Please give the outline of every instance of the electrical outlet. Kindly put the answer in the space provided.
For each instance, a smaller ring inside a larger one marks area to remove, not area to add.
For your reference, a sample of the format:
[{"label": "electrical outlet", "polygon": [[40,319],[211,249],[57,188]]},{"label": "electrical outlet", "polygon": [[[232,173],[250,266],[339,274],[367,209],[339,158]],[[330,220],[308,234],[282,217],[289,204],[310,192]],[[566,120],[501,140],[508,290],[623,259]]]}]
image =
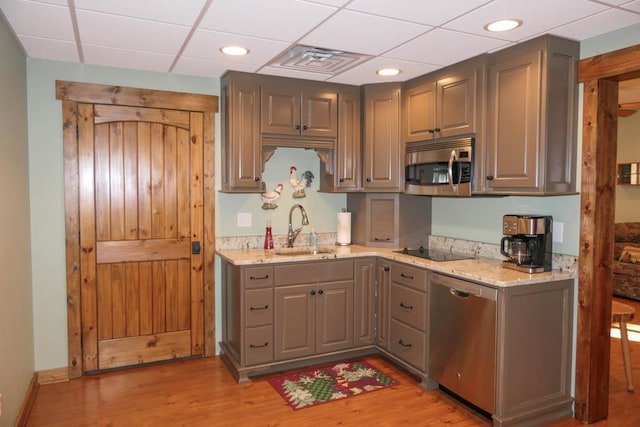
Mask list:
[{"label": "electrical outlet", "polygon": [[240,212],[238,213],[237,214],[237,226],[243,228],[251,227],[252,225],[252,213]]},{"label": "electrical outlet", "polygon": [[552,234],[553,236],[552,241],[558,243],[563,243],[564,239],[563,232],[563,223],[561,222],[554,221],[553,224]]}]

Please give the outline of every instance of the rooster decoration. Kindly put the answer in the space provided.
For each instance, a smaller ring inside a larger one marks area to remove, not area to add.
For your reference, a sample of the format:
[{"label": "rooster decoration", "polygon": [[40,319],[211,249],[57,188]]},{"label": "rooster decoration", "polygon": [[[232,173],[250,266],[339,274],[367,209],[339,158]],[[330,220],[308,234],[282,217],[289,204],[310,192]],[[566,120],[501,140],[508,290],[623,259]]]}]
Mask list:
[{"label": "rooster decoration", "polygon": [[[274,190],[270,191],[266,191],[262,194],[262,198],[263,202],[262,209],[268,210],[272,209],[276,209],[278,206],[274,203],[280,196],[283,186],[282,184],[278,184]],[[264,189],[264,182],[263,187]]]},{"label": "rooster decoration", "polygon": [[312,172],[308,170],[303,173],[301,178],[299,181],[296,175],[297,168],[294,166],[290,166],[290,176],[289,181],[294,189],[293,198],[302,198],[306,197],[304,189],[310,187],[314,176]]}]

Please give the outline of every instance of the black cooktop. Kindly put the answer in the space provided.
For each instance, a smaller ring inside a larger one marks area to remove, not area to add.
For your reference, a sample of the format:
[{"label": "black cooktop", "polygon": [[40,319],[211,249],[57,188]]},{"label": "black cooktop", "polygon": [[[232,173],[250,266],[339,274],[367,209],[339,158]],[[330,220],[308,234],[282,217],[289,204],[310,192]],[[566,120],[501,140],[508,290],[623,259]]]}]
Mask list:
[{"label": "black cooktop", "polygon": [[404,248],[401,250],[394,251],[394,252],[418,257],[435,261],[451,261],[458,260],[473,259],[474,257],[470,255],[458,254],[437,250],[431,249],[427,249],[421,246],[420,248],[414,249]]}]

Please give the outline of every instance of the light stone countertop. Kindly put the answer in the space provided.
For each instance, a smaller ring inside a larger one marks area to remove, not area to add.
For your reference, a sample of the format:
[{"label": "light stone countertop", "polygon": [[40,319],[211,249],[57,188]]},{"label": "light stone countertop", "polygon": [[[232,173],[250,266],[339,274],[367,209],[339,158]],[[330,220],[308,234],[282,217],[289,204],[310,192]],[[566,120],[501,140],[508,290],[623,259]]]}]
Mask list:
[{"label": "light stone countertop", "polygon": [[394,249],[367,247],[356,245],[329,247],[334,252],[328,253],[297,255],[276,255],[275,250],[253,249],[220,249],[216,252],[220,257],[232,264],[237,266],[312,261],[319,261],[325,259],[332,259],[353,258],[373,256],[405,263],[488,285],[499,288],[540,283],[568,279],[573,279],[577,276],[574,272],[558,271],[530,274],[508,269],[502,267],[502,261],[488,258],[478,258],[465,260],[437,262],[393,252]]}]

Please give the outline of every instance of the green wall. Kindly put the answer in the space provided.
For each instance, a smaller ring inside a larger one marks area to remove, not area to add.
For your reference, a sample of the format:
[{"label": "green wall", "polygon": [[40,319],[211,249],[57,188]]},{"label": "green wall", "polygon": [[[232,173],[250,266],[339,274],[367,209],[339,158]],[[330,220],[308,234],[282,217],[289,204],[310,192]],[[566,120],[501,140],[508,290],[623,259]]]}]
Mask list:
[{"label": "green wall", "polygon": [[34,352],[32,306],[31,261],[29,211],[29,175],[28,152],[26,58],[1,17],[0,18],[0,127],[3,131],[0,140],[0,199],[2,203],[0,210],[0,392],[3,396],[3,412],[0,418],[0,426],[12,426],[18,413],[34,370]]}]

